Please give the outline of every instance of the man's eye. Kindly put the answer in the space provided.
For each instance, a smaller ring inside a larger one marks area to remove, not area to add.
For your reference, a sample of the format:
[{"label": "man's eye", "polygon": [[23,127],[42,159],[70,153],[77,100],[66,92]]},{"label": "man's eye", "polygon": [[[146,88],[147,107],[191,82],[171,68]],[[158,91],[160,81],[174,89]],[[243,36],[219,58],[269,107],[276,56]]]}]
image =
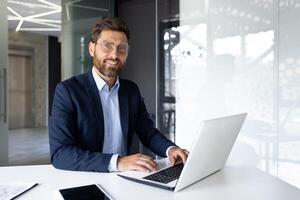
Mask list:
[{"label": "man's eye", "polygon": [[127,46],[123,45],[125,46],[119,46],[119,49],[122,50],[126,50],[127,48]]},{"label": "man's eye", "polygon": [[107,49],[111,49],[112,47],[112,45],[110,44],[105,43],[104,42],[103,47]]}]

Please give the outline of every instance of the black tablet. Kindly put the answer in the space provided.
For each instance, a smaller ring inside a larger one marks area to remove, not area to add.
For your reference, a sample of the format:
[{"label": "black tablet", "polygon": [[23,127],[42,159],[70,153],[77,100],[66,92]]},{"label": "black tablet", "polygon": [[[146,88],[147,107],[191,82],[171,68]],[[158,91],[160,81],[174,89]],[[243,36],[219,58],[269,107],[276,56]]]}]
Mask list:
[{"label": "black tablet", "polygon": [[62,196],[64,200],[112,200],[111,196],[108,195],[99,185],[93,184],[92,185],[88,185],[77,187],[63,189],[59,190],[59,191]]}]

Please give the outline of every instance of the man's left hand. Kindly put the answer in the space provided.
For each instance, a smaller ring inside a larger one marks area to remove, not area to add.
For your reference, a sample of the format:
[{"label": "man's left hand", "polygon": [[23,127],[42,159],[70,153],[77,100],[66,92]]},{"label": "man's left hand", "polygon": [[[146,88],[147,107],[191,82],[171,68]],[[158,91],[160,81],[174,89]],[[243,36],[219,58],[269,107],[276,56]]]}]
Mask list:
[{"label": "man's left hand", "polygon": [[168,157],[172,165],[174,165],[178,160],[182,160],[183,163],[185,163],[189,153],[190,152],[185,149],[182,149],[178,147],[174,147],[170,148],[170,149],[168,153]]}]

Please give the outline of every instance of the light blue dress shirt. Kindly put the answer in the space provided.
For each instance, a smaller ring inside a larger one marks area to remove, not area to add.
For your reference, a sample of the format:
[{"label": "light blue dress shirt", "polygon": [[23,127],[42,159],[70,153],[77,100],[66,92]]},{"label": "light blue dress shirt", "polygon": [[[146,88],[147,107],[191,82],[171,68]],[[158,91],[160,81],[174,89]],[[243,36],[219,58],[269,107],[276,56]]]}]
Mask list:
[{"label": "light blue dress shirt", "polygon": [[[120,85],[119,78],[118,76],[114,86],[109,90],[109,86],[107,84],[96,72],[95,67],[92,68],[92,74],[97,86],[101,100],[104,118],[104,125],[105,129],[103,146],[102,153],[113,154],[108,167],[108,171],[113,172],[118,171],[117,166],[117,159],[120,155],[124,156],[126,153],[125,141],[127,141],[127,138],[123,138],[122,130],[120,120],[120,112],[119,105],[118,92]],[[166,151],[166,157],[168,154],[169,150],[176,146],[170,146]]]},{"label": "light blue dress shirt", "polygon": [[125,155],[126,152],[125,147],[125,142],[127,139],[123,137],[120,120],[120,112],[119,105],[118,92],[120,85],[118,76],[114,86],[110,89],[106,82],[96,73],[95,67],[92,68],[92,74],[97,86],[101,100],[103,112],[104,120],[104,139],[102,153],[110,154],[114,154],[111,159],[108,167],[108,171],[112,172],[113,171],[118,171],[117,166],[117,159],[119,155]]}]

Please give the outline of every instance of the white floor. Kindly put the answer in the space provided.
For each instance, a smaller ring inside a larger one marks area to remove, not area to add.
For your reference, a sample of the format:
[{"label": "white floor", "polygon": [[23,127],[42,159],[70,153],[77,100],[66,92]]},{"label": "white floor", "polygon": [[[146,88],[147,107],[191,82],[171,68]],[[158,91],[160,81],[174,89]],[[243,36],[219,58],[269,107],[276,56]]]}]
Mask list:
[{"label": "white floor", "polygon": [[50,164],[49,157],[50,159],[49,151],[48,128],[25,128],[23,129],[14,129],[9,131],[9,165],[29,165],[46,164]]}]

